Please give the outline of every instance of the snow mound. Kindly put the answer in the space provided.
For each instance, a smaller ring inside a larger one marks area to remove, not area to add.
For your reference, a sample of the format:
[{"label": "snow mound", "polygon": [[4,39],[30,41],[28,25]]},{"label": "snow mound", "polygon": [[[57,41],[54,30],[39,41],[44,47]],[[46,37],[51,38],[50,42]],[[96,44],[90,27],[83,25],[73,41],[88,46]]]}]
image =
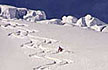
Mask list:
[{"label": "snow mound", "polygon": [[24,19],[28,21],[35,22],[37,21],[46,19],[46,15],[44,11],[36,10],[38,11],[32,10],[28,10],[27,13],[28,14],[24,16]]},{"label": "snow mound", "polygon": [[92,16],[88,14],[89,15],[84,16],[86,17],[81,17],[76,23],[75,25],[81,27],[85,27],[90,28],[97,31],[103,31],[101,30],[105,27],[105,23],[98,19],[99,18],[92,17]]},{"label": "snow mound", "polygon": [[92,15],[86,15],[85,18],[85,20],[87,27],[90,27],[95,25],[100,26],[100,25],[104,25],[105,23],[100,20],[96,18],[91,16]]},{"label": "snow mound", "polygon": [[96,18],[91,16],[92,15],[87,14],[89,15],[84,16],[86,17],[82,17],[77,21],[76,25],[78,26],[85,27],[90,27],[95,25],[100,26],[100,25],[104,25],[105,23]]},{"label": "snow mound", "polygon": [[64,16],[63,15],[62,20],[61,22],[67,24],[75,24],[76,23],[78,19],[76,17],[70,16],[66,16],[68,17]]},{"label": "snow mound", "polygon": [[23,19],[23,16],[27,14],[27,9],[25,8],[18,8],[11,6],[4,5],[0,5],[1,13],[0,14],[3,18],[10,19],[15,19],[13,18],[19,19]]},{"label": "snow mound", "polygon": [[44,11],[36,10],[38,11],[32,10],[31,10],[24,8],[19,8],[11,6],[5,5],[0,5],[0,16],[6,19],[25,19],[26,20],[36,22],[34,21],[46,19],[46,15]]}]

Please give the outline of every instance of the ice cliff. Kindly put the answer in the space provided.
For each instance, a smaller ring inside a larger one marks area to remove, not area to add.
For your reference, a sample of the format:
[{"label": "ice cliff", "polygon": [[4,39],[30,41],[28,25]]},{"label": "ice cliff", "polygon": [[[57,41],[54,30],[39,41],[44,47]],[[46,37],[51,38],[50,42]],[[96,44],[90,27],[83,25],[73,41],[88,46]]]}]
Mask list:
[{"label": "ice cliff", "polygon": [[36,10],[32,10],[24,8],[19,8],[11,6],[5,5],[0,5],[0,16],[7,19],[24,19],[28,21],[34,22],[38,20],[41,20],[46,19],[46,16],[44,11]]}]

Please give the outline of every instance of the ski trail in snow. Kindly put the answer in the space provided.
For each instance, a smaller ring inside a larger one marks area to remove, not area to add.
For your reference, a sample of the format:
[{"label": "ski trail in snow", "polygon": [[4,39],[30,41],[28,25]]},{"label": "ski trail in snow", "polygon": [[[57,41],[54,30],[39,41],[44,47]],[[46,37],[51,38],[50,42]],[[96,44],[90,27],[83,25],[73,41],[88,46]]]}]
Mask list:
[{"label": "ski trail in snow", "polygon": [[26,24],[21,24],[13,22],[8,21],[4,21],[2,20],[0,24],[2,28],[9,29],[14,29],[19,28],[28,27],[28,25]]},{"label": "ski trail in snow", "polygon": [[60,41],[54,39],[42,37],[36,36],[31,35],[34,33],[36,33],[40,31],[36,30],[25,28],[29,26],[28,25],[16,23],[11,24],[13,23],[11,22],[7,23],[5,20],[5,24],[1,24],[1,27],[4,28],[9,29],[13,29],[14,31],[9,33],[8,36],[9,37],[14,38],[12,37],[17,38],[23,39],[27,38],[30,40],[26,42],[21,45],[20,47],[25,48],[37,50],[39,50],[32,54],[29,54],[29,57],[34,58],[40,58],[48,60],[49,60],[53,61],[46,64],[38,66],[32,69],[35,70],[51,70],[54,68],[52,67],[57,67],[70,64],[74,62],[73,60],[64,58],[63,57],[61,58],[53,57],[49,55],[56,55],[56,54],[60,55],[64,53],[72,53],[74,52],[63,49],[63,51],[58,51],[58,48],[61,46]]},{"label": "ski trail in snow", "polygon": [[55,58],[46,56],[43,58],[50,60],[54,61],[53,62],[43,65],[37,67],[32,70],[43,70],[43,68],[46,70],[46,69],[51,70],[49,69],[53,70],[51,69],[53,68],[65,65],[73,63],[73,61],[68,59],[63,59]]},{"label": "ski trail in snow", "polygon": [[16,29],[12,32],[8,34],[8,36],[13,37],[21,38],[22,39],[26,37],[28,37],[28,35],[39,31],[35,30],[29,30],[25,28],[21,29],[20,27],[20,29],[18,28]]}]

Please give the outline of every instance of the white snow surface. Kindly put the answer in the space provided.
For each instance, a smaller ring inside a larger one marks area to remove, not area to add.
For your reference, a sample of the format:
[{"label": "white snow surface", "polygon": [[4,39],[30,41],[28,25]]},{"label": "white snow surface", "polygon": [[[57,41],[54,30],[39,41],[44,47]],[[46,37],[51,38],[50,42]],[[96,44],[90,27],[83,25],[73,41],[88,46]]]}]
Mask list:
[{"label": "white snow surface", "polygon": [[[38,20],[34,21],[34,17],[33,19],[31,18],[33,21],[30,20],[30,21],[23,19],[22,20],[9,18],[0,17],[0,70],[108,70],[108,32],[108,25],[96,18],[91,16],[92,15],[88,15],[79,19],[78,19],[72,16],[65,16],[61,19],[45,19],[46,17],[45,18],[44,16],[44,20]],[[39,13],[36,13],[36,11],[30,10],[28,11],[32,11],[27,15],[26,14],[25,18],[31,16],[33,17],[33,12],[34,12],[37,14],[41,14],[42,16],[42,12],[40,11],[37,12]],[[6,8],[12,8],[11,6],[7,6],[6,4]],[[22,8],[23,10],[27,8]],[[60,48],[62,49],[60,52]],[[17,9],[19,8],[14,7]],[[1,4],[0,7],[2,6]]]}]

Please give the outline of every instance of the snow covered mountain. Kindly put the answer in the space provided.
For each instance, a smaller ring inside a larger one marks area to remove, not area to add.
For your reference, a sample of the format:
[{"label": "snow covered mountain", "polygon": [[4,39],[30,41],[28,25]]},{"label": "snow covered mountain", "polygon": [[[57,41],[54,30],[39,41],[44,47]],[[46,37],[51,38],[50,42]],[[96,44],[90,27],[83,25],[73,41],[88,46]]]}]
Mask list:
[{"label": "snow covered mountain", "polygon": [[51,19],[47,19],[44,11],[36,10],[32,10],[25,8],[19,8],[11,6],[5,5],[0,5],[0,70],[108,70],[108,25],[97,18],[93,17],[89,14],[84,17],[82,17],[79,19],[73,16],[63,16],[62,19],[57,19],[55,18]]}]

